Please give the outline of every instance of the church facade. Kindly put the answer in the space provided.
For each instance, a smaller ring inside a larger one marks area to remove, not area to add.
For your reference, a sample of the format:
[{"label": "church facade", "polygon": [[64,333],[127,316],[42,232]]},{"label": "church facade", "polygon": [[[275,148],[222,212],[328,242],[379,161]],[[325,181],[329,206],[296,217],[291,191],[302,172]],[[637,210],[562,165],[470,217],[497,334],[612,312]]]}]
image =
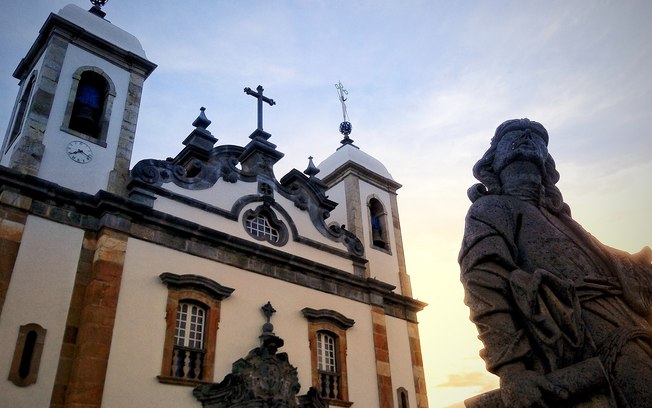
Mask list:
[{"label": "church facade", "polygon": [[422,408],[428,406],[417,318],[425,304],[413,298],[404,259],[397,201],[398,184],[383,165],[354,145],[347,133],[338,150],[316,167],[310,159],[305,171],[292,170],[278,180],[273,167],[283,156],[262,126],[261,106],[274,101],[264,96],[262,87],[247,92],[259,101],[259,124],[242,146],[220,145],[209,129],[210,121],[201,108],[176,158],[145,160],[130,166],[143,84],[155,68],[136,38],[107,21],[99,6],[87,11],[70,4],[47,18],[34,43],[13,73],[21,85],[0,154],[0,339],[0,395],[14,407],[142,407],[301,406]]}]

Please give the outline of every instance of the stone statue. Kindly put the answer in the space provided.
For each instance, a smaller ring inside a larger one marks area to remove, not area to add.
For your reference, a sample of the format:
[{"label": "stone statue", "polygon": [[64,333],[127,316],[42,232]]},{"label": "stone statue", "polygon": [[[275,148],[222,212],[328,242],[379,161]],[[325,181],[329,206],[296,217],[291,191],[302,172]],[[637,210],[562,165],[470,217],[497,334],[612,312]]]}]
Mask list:
[{"label": "stone statue", "polygon": [[519,407],[597,406],[636,407],[652,407],[652,250],[648,247],[634,255],[605,246],[587,232],[571,218],[570,209],[556,186],[559,176],[548,150],[548,133],[541,124],[527,119],[508,120],[498,127],[489,149],[473,169],[474,175],[480,182],[469,189],[469,197],[473,203],[467,213],[464,237],[459,257],[461,276],[471,320],[476,324],[484,348],[480,353],[489,371],[500,377],[500,398],[496,406]]}]

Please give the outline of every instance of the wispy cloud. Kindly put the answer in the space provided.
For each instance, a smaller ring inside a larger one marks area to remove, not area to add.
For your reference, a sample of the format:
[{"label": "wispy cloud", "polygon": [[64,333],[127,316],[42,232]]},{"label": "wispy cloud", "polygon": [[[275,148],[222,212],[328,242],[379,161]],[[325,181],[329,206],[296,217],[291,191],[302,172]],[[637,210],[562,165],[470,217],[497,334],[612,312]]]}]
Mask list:
[{"label": "wispy cloud", "polygon": [[436,387],[479,387],[479,393],[489,391],[495,389],[497,385],[497,378],[485,372],[475,371],[474,372],[458,373],[449,374],[447,381],[436,385]]}]

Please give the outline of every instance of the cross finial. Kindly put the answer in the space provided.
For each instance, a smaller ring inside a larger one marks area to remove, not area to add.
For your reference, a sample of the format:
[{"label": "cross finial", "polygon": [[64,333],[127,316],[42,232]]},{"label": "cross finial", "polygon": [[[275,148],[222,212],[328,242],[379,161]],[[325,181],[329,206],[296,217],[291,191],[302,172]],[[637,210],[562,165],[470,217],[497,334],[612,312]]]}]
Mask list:
[{"label": "cross finial", "polygon": [[348,122],[349,120],[345,102],[346,102],[347,98],[346,99],[345,95],[348,95],[348,91],[344,88],[340,80],[338,82],[335,86],[338,92],[339,99],[342,105],[343,117],[343,122]]},{"label": "cross finial", "polygon": [[267,323],[270,323],[271,317],[276,311],[272,306],[270,301],[268,301],[265,305],[261,307],[262,310],[266,318]]},{"label": "cross finial", "polygon": [[276,104],[274,100],[270,98],[263,96],[264,88],[259,84],[257,88],[256,87],[257,92],[248,87],[244,88],[244,92],[249,95],[254,96],[257,100],[258,120],[257,127],[258,130],[263,131],[263,107],[262,103],[265,102],[272,106]]},{"label": "cross finial", "polygon": [[338,92],[339,99],[341,103],[342,107],[343,117],[343,122],[341,122],[339,129],[340,133],[344,135],[344,139],[340,142],[343,146],[349,144],[353,146],[353,140],[349,138],[349,135],[352,131],[352,126],[349,120],[346,105],[345,103],[347,99],[344,95],[348,95],[348,91],[342,85],[341,81],[339,81],[335,86]]}]

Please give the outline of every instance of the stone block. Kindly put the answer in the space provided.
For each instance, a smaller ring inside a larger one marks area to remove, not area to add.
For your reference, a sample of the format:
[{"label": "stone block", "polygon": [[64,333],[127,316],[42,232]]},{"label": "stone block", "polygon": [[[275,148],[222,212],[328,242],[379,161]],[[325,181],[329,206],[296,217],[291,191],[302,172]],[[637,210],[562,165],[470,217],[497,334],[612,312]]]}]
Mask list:
[{"label": "stone block", "polygon": [[29,197],[8,189],[5,189],[0,192],[0,203],[6,204],[20,209],[27,210],[31,207],[32,200],[33,199]]},{"label": "stone block", "polygon": [[[23,231],[25,226],[24,223],[16,222],[5,219],[1,219],[0,222],[0,242],[5,241],[16,242],[20,242],[22,238]],[[0,248],[0,252],[5,249],[3,244],[3,248]]]}]

